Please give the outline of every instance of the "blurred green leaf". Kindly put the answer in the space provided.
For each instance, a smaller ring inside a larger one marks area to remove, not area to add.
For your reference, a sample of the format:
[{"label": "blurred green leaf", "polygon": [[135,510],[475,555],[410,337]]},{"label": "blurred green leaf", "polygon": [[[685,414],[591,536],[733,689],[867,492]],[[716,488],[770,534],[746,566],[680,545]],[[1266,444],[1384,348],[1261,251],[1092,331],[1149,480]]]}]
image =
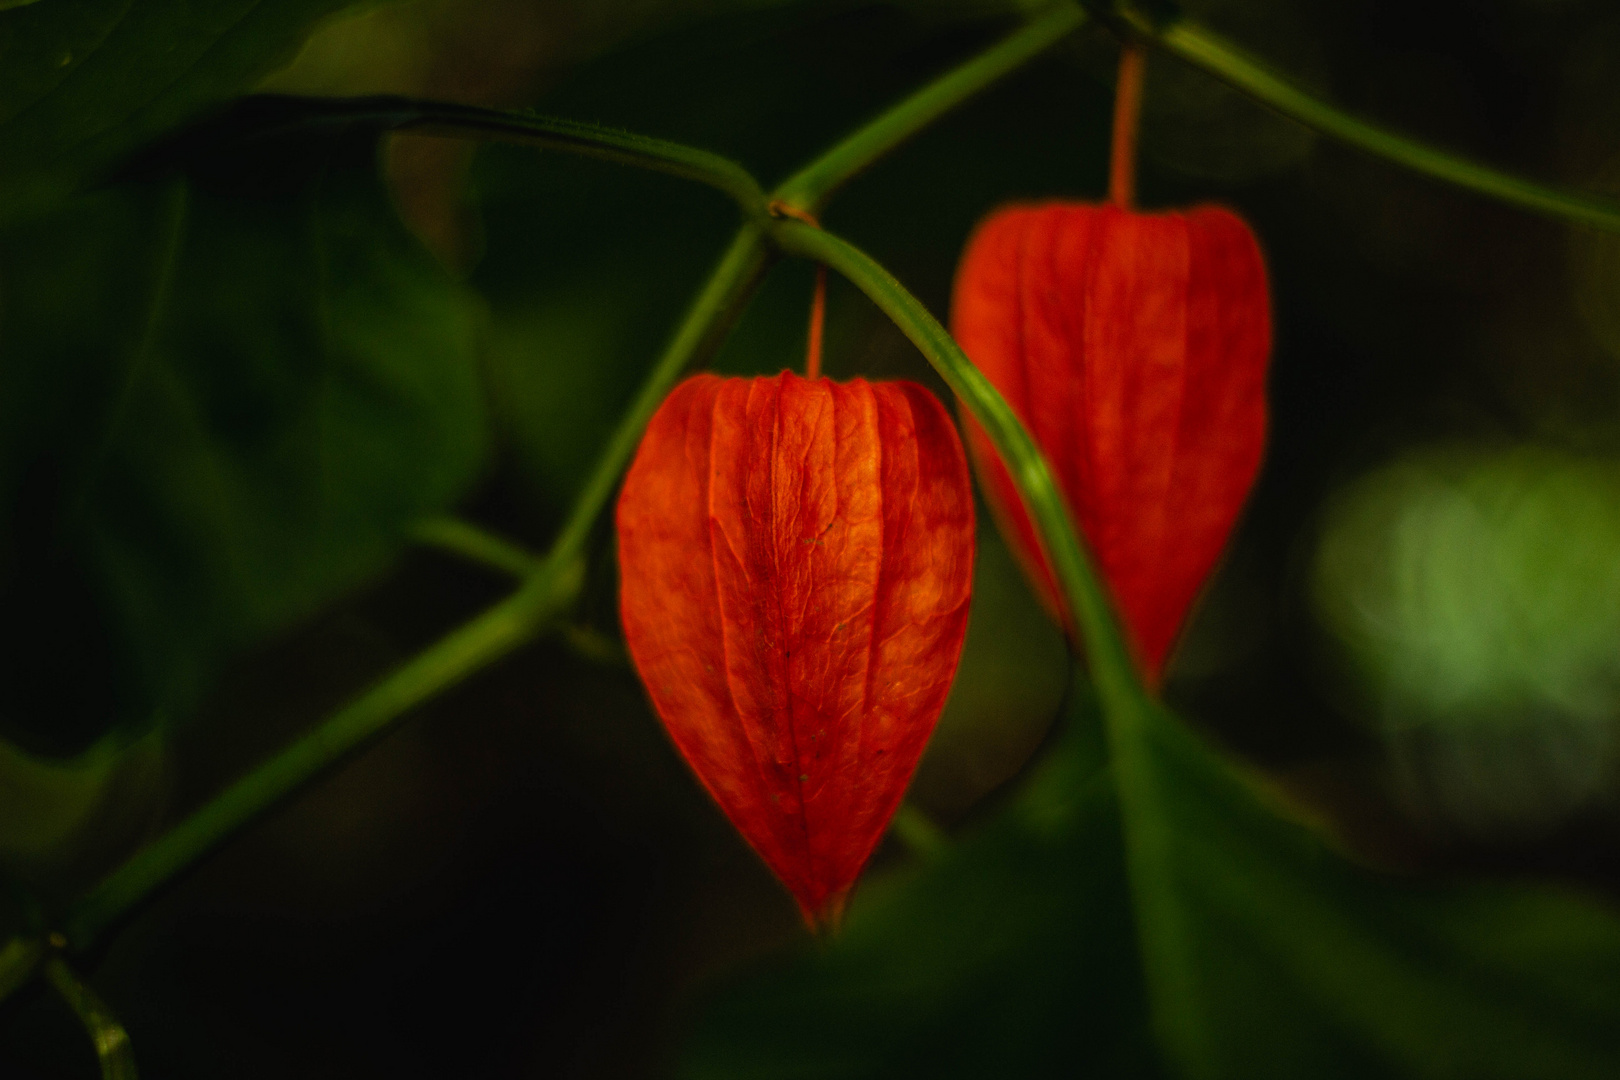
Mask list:
[{"label": "blurred green leaf", "polygon": [[1161,1032],[1186,1075],[1201,1077],[1605,1077],[1620,1069],[1620,920],[1612,909],[1556,887],[1501,884],[1442,884],[1375,874],[1346,861],[1310,830],[1287,819],[1266,797],[1169,714],[1154,708],[1144,714],[1139,732],[1144,765],[1128,798],[1134,818],[1126,829],[1150,829],[1160,842],[1134,849],[1131,870]]},{"label": "blurred green leaf", "polygon": [[1320,611],[1351,649],[1391,711],[1436,718],[1547,704],[1595,718],[1613,715],[1620,678],[1620,482],[1611,463],[1525,446],[1504,452],[1445,449],[1417,453],[1354,484],[1332,506],[1317,560],[1316,591]]},{"label": "blurred green leaf", "polygon": [[[877,884],[858,895],[846,935],[819,953],[733,986],[711,1004],[690,1044],[681,1076],[701,1077],[1136,1075],[1154,1070],[1142,1005],[1144,971],[1166,1057],[1189,1077],[1606,1077],[1620,1069],[1620,921],[1612,911],[1553,887],[1422,882],[1376,874],[1347,862],[1167,713],[1151,708],[1141,716],[1124,825],[1133,842],[1127,894],[1117,801],[1080,735],[1071,732],[999,817],[905,880]],[[1145,963],[1138,964],[1132,926],[1138,927]]]},{"label": "blurred green leaf", "polygon": [[0,221],[65,191],[119,155],[239,93],[287,61],[323,17],[347,6],[351,0],[213,0],[205,5],[178,0],[53,0],[0,11]]},{"label": "blurred green leaf", "polygon": [[1317,611],[1352,661],[1378,723],[1393,741],[1413,796],[1457,824],[1493,831],[1552,819],[1594,798],[1610,782],[1620,735],[1620,483],[1610,462],[1525,445],[1504,450],[1451,447],[1418,451],[1357,481],[1338,496],[1328,512],[1315,562],[1314,589]]},{"label": "blurred green leaf", "polygon": [[1034,598],[1021,570],[986,514],[980,517],[976,543],[972,604],[967,637],[949,697],[906,796],[935,817],[957,821],[976,803],[1014,777],[1027,762],[1049,730],[1065,694],[1070,663],[1062,635]]},{"label": "blurred green leaf", "polygon": [[350,132],[319,142],[274,140],[185,149],[185,174],[154,176],[85,197],[0,235],[0,330],[8,344],[0,365],[0,517],[9,523],[0,588],[8,601],[3,712],[9,721],[78,745],[113,721],[185,712],[224,659],[382,569],[413,520],[443,509],[463,491],[481,463],[486,434],[475,358],[481,307],[399,225],[377,180],[375,139]]},{"label": "blurred green leaf", "polygon": [[533,494],[532,506],[561,515],[584,483],[648,364],[657,356],[695,286],[721,250],[736,218],[734,208],[708,191],[645,172],[516,147],[490,146],[481,150],[476,171],[482,206],[488,218],[488,252],[471,279],[490,303],[492,313],[487,363],[492,411],[505,448]]},{"label": "blurred green leaf", "polygon": [[981,828],[912,872],[863,884],[842,934],[825,947],[724,990],[707,1008],[677,1072],[689,1080],[810,1078],[1141,1076],[1156,1073],[1124,878],[1117,809],[1109,781],[1085,729],[1071,724],[1013,802]]},{"label": "blurred green leaf", "polygon": [[76,846],[102,845],[110,834],[119,840],[148,823],[162,773],[162,749],[157,738],[150,736],[127,747],[114,737],[106,738],[75,759],[61,761],[38,758],[0,740],[0,868],[33,876],[61,861]]}]

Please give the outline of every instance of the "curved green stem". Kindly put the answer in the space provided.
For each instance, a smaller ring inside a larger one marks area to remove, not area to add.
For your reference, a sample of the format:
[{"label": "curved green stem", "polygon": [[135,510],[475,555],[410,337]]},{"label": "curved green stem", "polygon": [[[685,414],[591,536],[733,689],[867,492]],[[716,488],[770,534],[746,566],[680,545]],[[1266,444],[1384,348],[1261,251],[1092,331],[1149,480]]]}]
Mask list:
[{"label": "curved green stem", "polygon": [[621,420],[596,463],[554,544],[553,555],[574,556],[581,552],[598,517],[605,508],[640,441],[643,430],[666,395],[695,361],[716,351],[769,266],[769,251],[761,228],[750,221],[740,229]]},{"label": "curved green stem", "polygon": [[1086,14],[1074,4],[1057,3],[996,45],[970,59],[888,109],[778,185],[772,199],[813,214],[818,212],[832,192],[874,161],[958,105],[1066,37],[1085,22]]},{"label": "curved green stem", "polygon": [[919,349],[982,426],[1006,464],[1037,527],[1050,562],[1076,616],[1092,672],[1104,704],[1139,701],[1145,693],[1107,597],[1072,524],[1068,510],[1045,459],[1013,411],[930,312],[882,266],[848,242],[815,227],[791,220],[776,223],[772,233],[782,250],[822,263],[839,272],[865,293]]},{"label": "curved green stem", "polygon": [[60,955],[53,955],[43,964],[46,978],[77,1016],[93,1044],[103,1080],[137,1080],[138,1074],[129,1037],[122,1024],[106,1005],[77,975]]},{"label": "curved green stem", "polygon": [[1129,19],[1132,29],[1182,59],[1206,71],[1285,116],[1333,138],[1433,178],[1538,213],[1609,230],[1620,230],[1620,202],[1536,183],[1435,148],[1338,109],[1306,93],[1215,34],[1183,19],[1159,28],[1139,17]]},{"label": "curved green stem", "polygon": [[660,139],[586,123],[523,112],[498,110],[388,95],[347,98],[259,95],[249,100],[276,112],[254,124],[251,135],[262,136],[293,128],[363,126],[459,138],[474,138],[535,146],[657,171],[706,184],[732,197],[749,217],[763,213],[766,200],[760,185],[744,167],[720,155]]}]

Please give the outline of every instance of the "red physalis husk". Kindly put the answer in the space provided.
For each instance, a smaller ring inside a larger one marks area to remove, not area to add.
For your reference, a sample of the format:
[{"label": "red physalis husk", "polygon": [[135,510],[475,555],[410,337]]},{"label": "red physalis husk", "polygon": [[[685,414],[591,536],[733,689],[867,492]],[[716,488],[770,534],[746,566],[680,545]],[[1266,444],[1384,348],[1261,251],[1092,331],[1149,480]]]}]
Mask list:
[{"label": "red physalis husk", "polygon": [[617,511],[622,621],[629,652],[676,747],[737,828],[792,892],[811,926],[836,922],[851,887],[896,810],[946,698],[963,643],[971,586],[974,516],[965,455],[947,412],[933,395],[914,383],[808,380],[786,371],[774,378],[696,376],[677,386],[652,419],[625,481]]},{"label": "red physalis husk", "polygon": [[[956,279],[952,318],[956,340],[1001,392],[1046,455],[1121,611],[1144,672],[1155,685],[1188,610],[1217,559],[1251,488],[1261,460],[1266,426],[1265,377],[1272,336],[1267,281],[1260,248],[1247,225],[1231,211],[1214,206],[1146,215],[1110,205],[1051,202],[1002,208],[980,225],[964,253]],[[999,524],[1048,607],[1074,632],[1049,566],[1005,467],[984,434],[962,410],[972,456]]]}]

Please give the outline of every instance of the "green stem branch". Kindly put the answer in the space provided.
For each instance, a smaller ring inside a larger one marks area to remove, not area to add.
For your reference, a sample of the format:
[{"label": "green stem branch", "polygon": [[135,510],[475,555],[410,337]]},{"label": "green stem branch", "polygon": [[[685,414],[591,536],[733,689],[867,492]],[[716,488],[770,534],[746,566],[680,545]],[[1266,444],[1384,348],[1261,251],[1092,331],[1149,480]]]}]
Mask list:
[{"label": "green stem branch", "polygon": [[955,68],[888,109],[781,183],[773,193],[773,200],[812,214],[817,213],[836,189],[892,149],[951,110],[1066,37],[1086,21],[1086,14],[1074,4],[1056,3],[1001,42]]},{"label": "green stem branch", "polygon": [[749,221],[738,232],[619,423],[578,496],[556,540],[552,554],[573,557],[582,552],[594,524],[607,505],[641,438],[642,432],[664,398],[689,368],[718,349],[769,265],[769,251],[761,227]]},{"label": "green stem branch", "polygon": [[588,626],[570,624],[559,628],[558,636],[564,646],[578,657],[606,667],[627,670],[631,668],[631,661],[624,648],[619,641],[607,634]]},{"label": "green stem branch", "polygon": [[81,950],[147,895],[185,870],[308,781],[357,749],[415,706],[454,685],[529,640],[577,593],[582,569],[576,560],[548,561],[517,592],[415,656],[367,692],[241,778],[123,864],[71,908],[61,929],[70,948]]},{"label": "green stem branch", "polygon": [[121,1023],[101,999],[81,981],[62,956],[53,954],[44,963],[45,977],[77,1017],[92,1041],[103,1080],[137,1080],[138,1074],[129,1037]]},{"label": "green stem branch", "polygon": [[1540,184],[1438,149],[1334,107],[1305,92],[1215,34],[1183,19],[1161,27],[1126,13],[1133,31],[1182,59],[1206,71],[1277,112],[1323,134],[1430,177],[1541,214],[1608,230],[1620,231],[1620,202]]},{"label": "green stem branch", "polygon": [[268,120],[260,120],[251,131],[252,137],[264,137],[295,128],[365,126],[395,131],[528,145],[647,169],[703,183],[722,191],[738,203],[747,217],[763,214],[766,200],[759,183],[744,167],[720,155],[673,142],[592,124],[522,112],[497,110],[388,95],[348,98],[259,95],[253,100],[280,110]]},{"label": "green stem branch", "polygon": [[522,580],[539,570],[543,563],[541,558],[511,541],[455,518],[440,517],[421,521],[411,529],[411,537],[418,542]]},{"label": "green stem branch", "polygon": [[904,801],[897,809],[890,823],[890,832],[898,839],[916,856],[922,859],[935,859],[950,847],[950,838],[926,813],[910,801]]}]

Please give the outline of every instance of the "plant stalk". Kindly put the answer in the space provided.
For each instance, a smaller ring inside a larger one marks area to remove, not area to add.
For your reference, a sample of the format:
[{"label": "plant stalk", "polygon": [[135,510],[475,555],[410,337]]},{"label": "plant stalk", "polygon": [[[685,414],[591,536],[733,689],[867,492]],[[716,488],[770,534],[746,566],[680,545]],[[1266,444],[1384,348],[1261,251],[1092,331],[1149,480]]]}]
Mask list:
[{"label": "plant stalk", "polygon": [[819,213],[832,193],[870,164],[945,114],[1069,35],[1086,21],[1086,13],[1073,3],[1054,3],[1031,21],[995,45],[943,75],[885,111],[782,182],[773,193],[771,199],[811,214]]},{"label": "plant stalk", "polygon": [[[385,730],[408,711],[529,641],[572,602],[582,584],[584,543],[638,441],[642,426],[693,358],[715,348],[763,273],[768,252],[758,227],[745,224],[705,286],[608,446],[546,559],[527,569],[517,592],[427,648],[361,696],[242,777],[116,869],[69,909],[61,929],[71,950],[84,950],[136,905],[309,781]],[[518,570],[522,550],[455,523],[438,522],[419,527],[419,537],[502,569]]]},{"label": "plant stalk", "polygon": [[311,779],[364,745],[410,709],[450,687],[526,642],[577,594],[583,569],[576,560],[547,561],[542,571],[532,574],[513,595],[440,639],[349,704],[255,768],[133,856],[71,907],[61,928],[69,949],[82,950],[149,894],[184,871]]},{"label": "plant stalk", "polygon": [[1122,46],[1118,67],[1117,85],[1113,120],[1108,194],[1110,203],[1122,209],[1131,210],[1134,206],[1137,137],[1145,72],[1145,48],[1137,41],[1127,41]]},{"label": "plant stalk", "polygon": [[741,165],[718,154],[672,142],[593,124],[518,111],[507,111],[391,95],[336,98],[265,94],[246,98],[271,114],[248,130],[247,138],[265,138],[296,129],[358,127],[533,146],[655,171],[706,184],[730,196],[748,217],[763,214],[765,197],[757,180]]},{"label": "plant stalk", "polygon": [[1425,144],[1334,107],[1300,89],[1215,34],[1183,19],[1160,28],[1144,19],[1127,15],[1134,30],[1178,57],[1206,71],[1282,115],[1316,131],[1424,175],[1533,212],[1607,230],[1620,232],[1620,202],[1536,183]]},{"label": "plant stalk", "polygon": [[536,572],[543,564],[543,560],[514,542],[456,518],[446,516],[423,520],[411,529],[411,537],[417,542],[521,580]]},{"label": "plant stalk", "polygon": [[138,1074],[129,1037],[123,1025],[94,991],[84,984],[62,956],[53,953],[43,964],[46,978],[59,995],[72,1010],[91,1039],[103,1080],[138,1080]]},{"label": "plant stalk", "polygon": [[768,268],[770,257],[764,234],[758,225],[748,221],[740,229],[621,420],[596,463],[554,544],[551,557],[576,557],[583,551],[587,538],[625,471],[654,412],[686,371],[700,358],[705,359],[718,349]]}]

